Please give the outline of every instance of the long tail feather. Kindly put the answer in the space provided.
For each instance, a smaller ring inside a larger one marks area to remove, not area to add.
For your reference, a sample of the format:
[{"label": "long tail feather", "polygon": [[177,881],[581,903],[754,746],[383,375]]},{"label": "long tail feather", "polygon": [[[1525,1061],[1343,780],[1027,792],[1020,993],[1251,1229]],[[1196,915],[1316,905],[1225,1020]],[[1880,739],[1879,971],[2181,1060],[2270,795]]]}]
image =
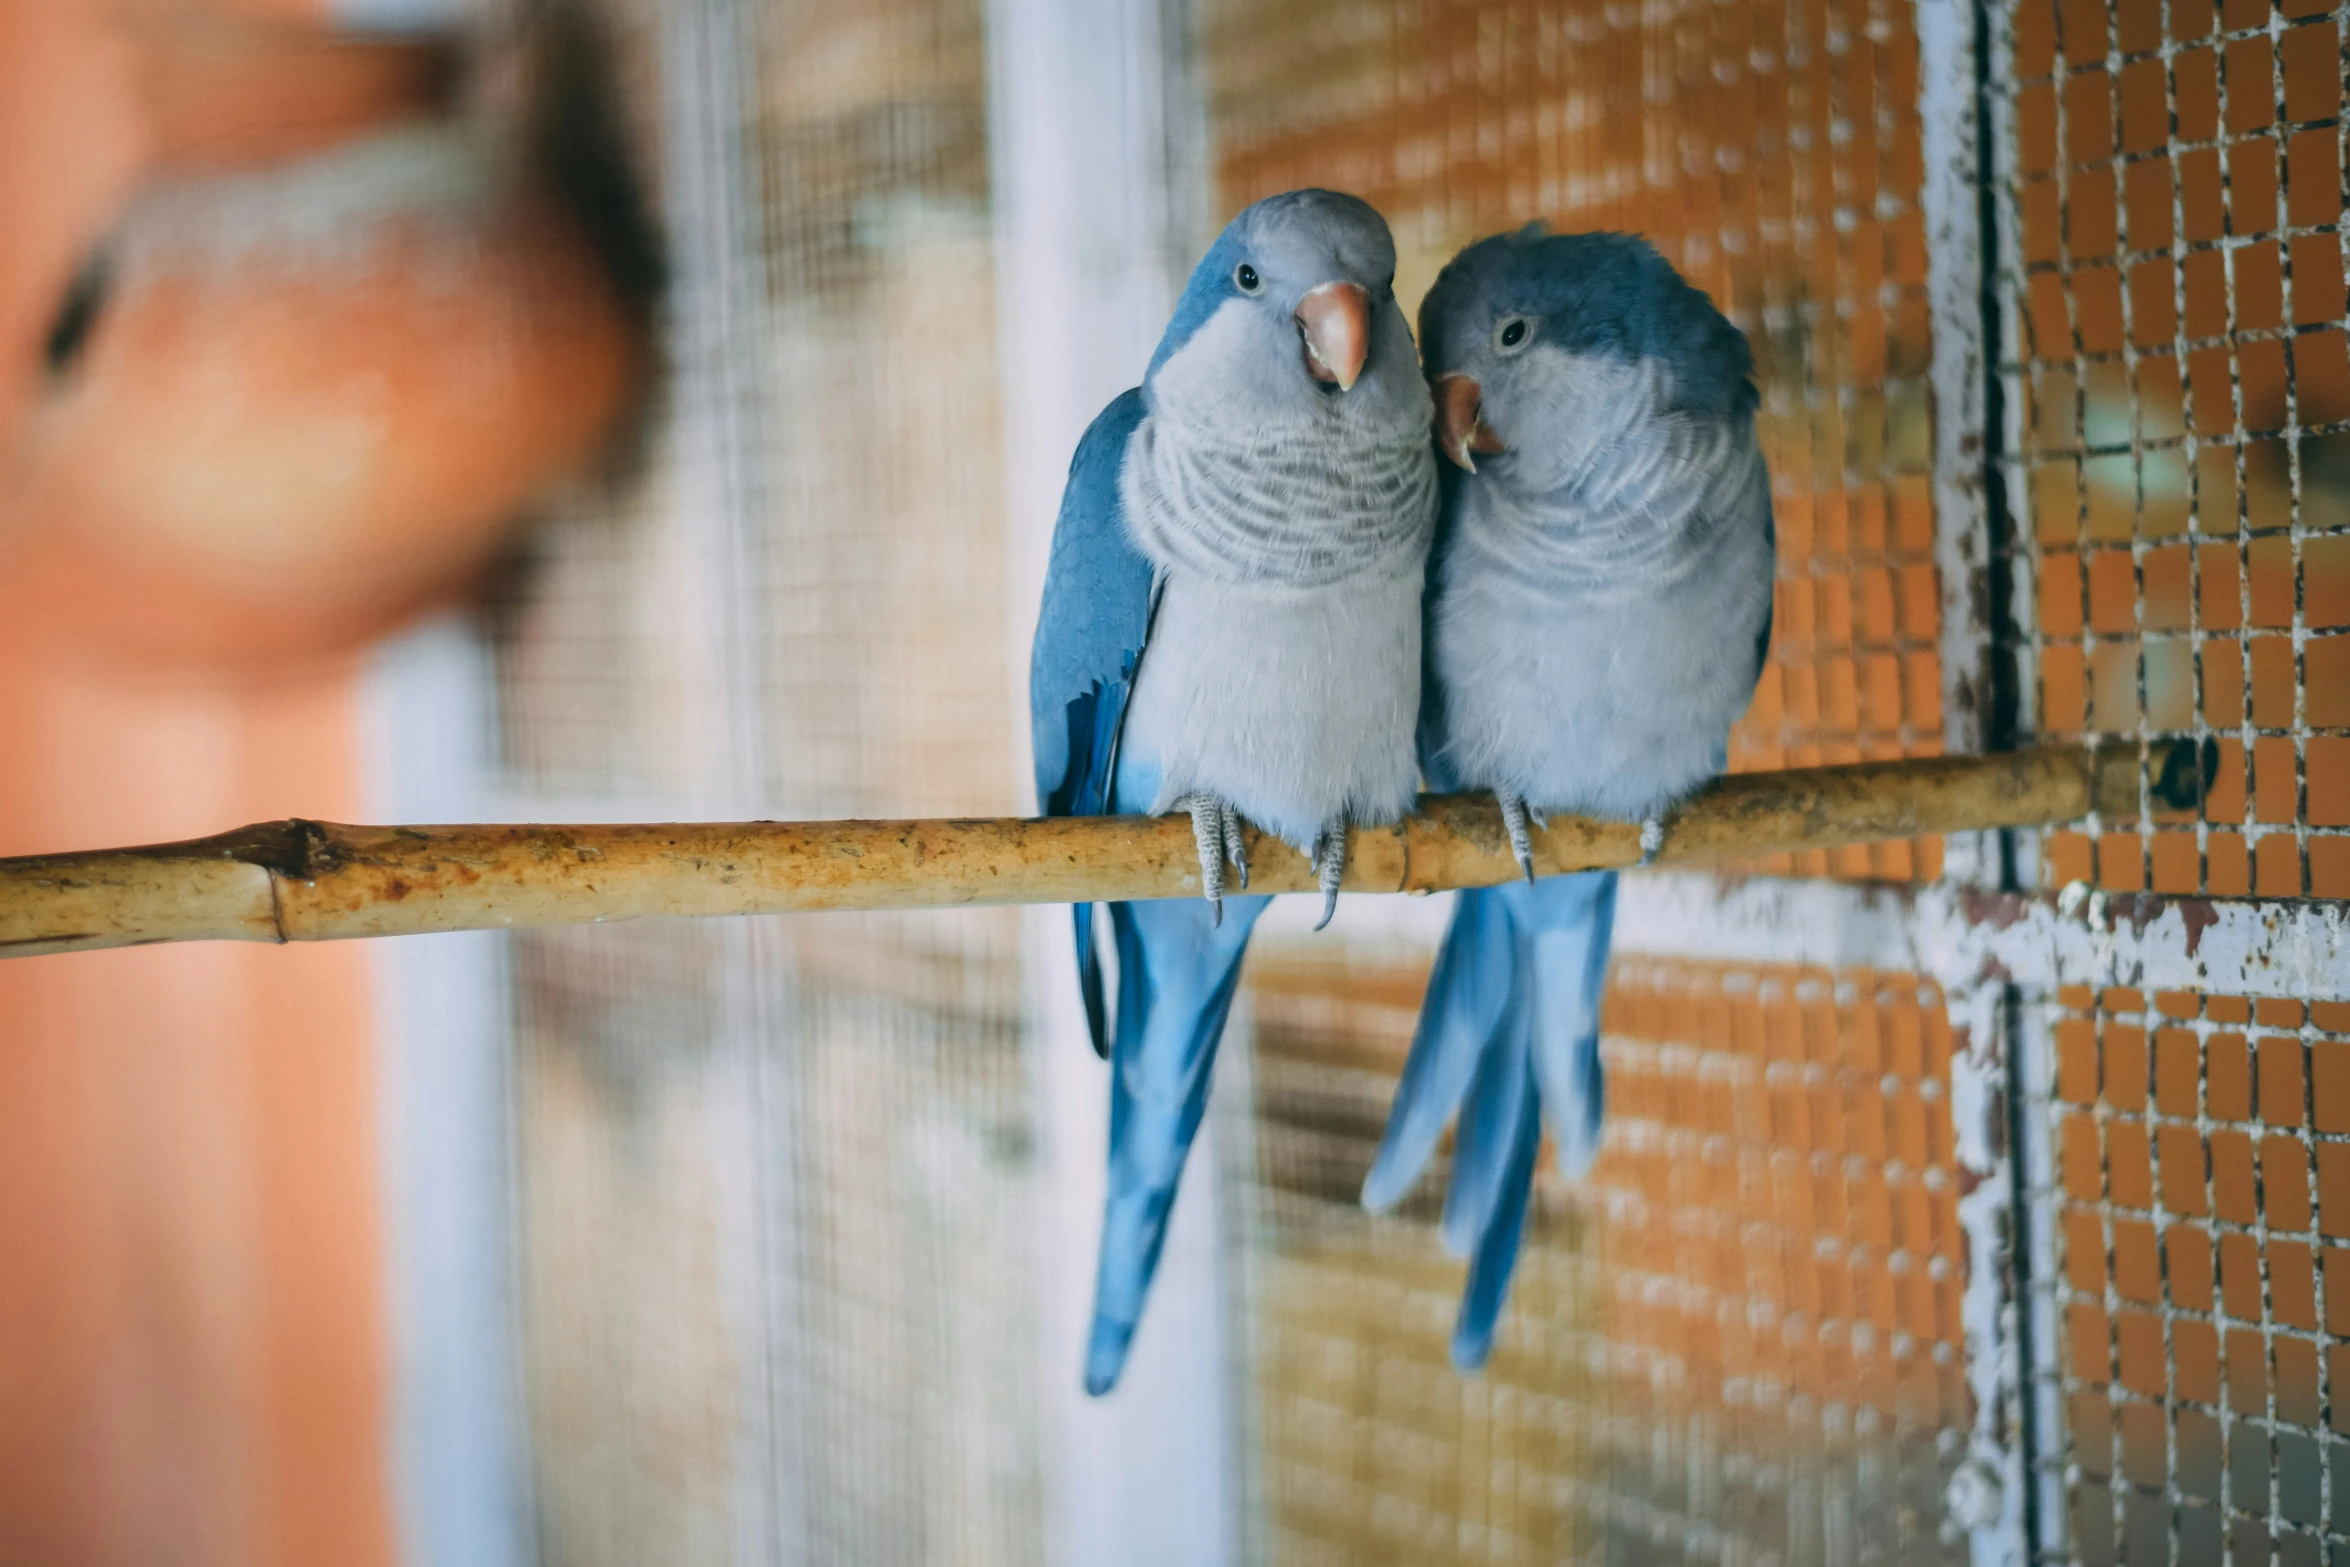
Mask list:
[{"label": "long tail feather", "polygon": [[1617,879],[1612,871],[1554,879],[1528,890],[1533,908],[1521,927],[1521,953],[1531,992],[1533,1068],[1539,1082],[1546,1123],[1556,1142],[1561,1171],[1570,1178],[1581,1177],[1596,1155],[1604,1106],[1604,1083],[1598,1049],[1599,1011],[1611,938]]},{"label": "long tail feather", "polygon": [[1522,1047],[1496,1052],[1506,1057],[1522,1087],[1516,1097],[1518,1116],[1510,1130],[1506,1163],[1499,1185],[1500,1201],[1489,1218],[1472,1261],[1450,1348],[1454,1366],[1465,1371],[1480,1369],[1487,1360],[1520,1249],[1540,1139],[1540,1117],[1530,1067]]},{"label": "long tail feather", "polygon": [[1113,1057],[1108,1182],[1094,1312],[1084,1375],[1088,1392],[1098,1396],[1116,1385],[1166,1239],[1167,1224],[1184,1164],[1206,1106],[1215,1054],[1231,1007],[1248,933],[1268,900],[1262,896],[1225,899],[1226,919],[1216,925],[1197,899],[1110,906],[1120,962]]},{"label": "long tail feather", "polygon": [[1616,877],[1610,872],[1506,885],[1462,894],[1435,969],[1381,1150],[1365,1183],[1364,1201],[1375,1209],[1391,1205],[1408,1189],[1458,1106],[1455,1154],[1441,1231],[1447,1249],[1472,1261],[1454,1341],[1454,1359],[1465,1368],[1483,1364],[1521,1243],[1536,1156],[1545,1124],[1558,1143],[1561,1170],[1571,1178],[1585,1173],[1597,1151],[1604,1109],[1604,1079],[1598,1045],[1599,1004],[1612,932]]},{"label": "long tail feather", "polygon": [[1385,1211],[1401,1200],[1421,1172],[1472,1081],[1510,999],[1512,967],[1507,913],[1494,888],[1460,892],[1437,960],[1383,1141],[1363,1185],[1362,1202],[1374,1212]]},{"label": "long tail feather", "polygon": [[1531,1114],[1539,1120],[1537,1085],[1528,1066],[1528,1018],[1522,1006],[1506,1008],[1495,1034],[1482,1051],[1476,1075],[1462,1105],[1456,1135],[1451,1176],[1440,1232],[1445,1248],[1454,1256],[1469,1257],[1487,1238],[1497,1213],[1512,1197],[1508,1188],[1514,1179],[1519,1125]]}]

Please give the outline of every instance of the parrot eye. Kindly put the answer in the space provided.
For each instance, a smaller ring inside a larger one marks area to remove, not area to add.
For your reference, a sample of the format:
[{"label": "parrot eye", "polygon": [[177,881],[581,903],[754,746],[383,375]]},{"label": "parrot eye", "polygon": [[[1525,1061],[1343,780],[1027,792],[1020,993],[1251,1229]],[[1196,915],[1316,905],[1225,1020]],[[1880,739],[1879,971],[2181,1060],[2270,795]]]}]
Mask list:
[{"label": "parrot eye", "polygon": [[1513,316],[1504,319],[1497,327],[1494,340],[1497,352],[1505,355],[1514,354],[1527,343],[1533,333],[1533,324],[1530,319],[1522,316]]},{"label": "parrot eye", "polygon": [[1261,291],[1262,281],[1257,271],[1251,264],[1243,262],[1236,268],[1234,279],[1236,286],[1245,294],[1255,295]]}]

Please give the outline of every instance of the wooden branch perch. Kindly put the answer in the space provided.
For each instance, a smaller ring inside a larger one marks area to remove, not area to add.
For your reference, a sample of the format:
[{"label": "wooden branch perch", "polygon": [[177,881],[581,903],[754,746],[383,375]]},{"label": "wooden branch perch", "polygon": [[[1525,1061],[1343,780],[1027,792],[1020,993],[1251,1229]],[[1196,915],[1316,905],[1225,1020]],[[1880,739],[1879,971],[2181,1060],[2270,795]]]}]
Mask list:
[{"label": "wooden branch perch", "polygon": [[[0,860],[0,957],[189,940],[303,941],[680,916],[1141,899],[1198,895],[1198,866],[1187,817],[771,823],[365,827],[290,819],[178,844]],[[1986,756],[1912,760],[1724,777],[1669,817],[1658,863],[1689,864],[1950,832],[2140,815],[2139,758],[2133,746],[2065,747]],[[1354,831],[1345,887],[1354,892],[1419,892],[1502,883],[1518,874],[1491,797],[1431,796],[1402,824]],[[1634,865],[1640,857],[1636,825],[1559,817],[1534,838],[1542,874]],[[2217,760],[2186,742],[2160,742],[2148,762],[2155,809],[2192,809]],[[1278,841],[1251,833],[1252,891],[1310,891],[1314,881],[1306,859]]]}]

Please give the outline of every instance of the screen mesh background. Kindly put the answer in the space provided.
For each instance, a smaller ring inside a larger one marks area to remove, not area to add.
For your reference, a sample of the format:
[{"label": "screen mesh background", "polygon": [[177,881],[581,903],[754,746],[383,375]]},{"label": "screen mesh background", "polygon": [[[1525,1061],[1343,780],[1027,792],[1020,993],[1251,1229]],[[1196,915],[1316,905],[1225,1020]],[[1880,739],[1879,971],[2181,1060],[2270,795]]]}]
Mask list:
[{"label": "screen mesh background", "polygon": [[[1175,19],[1205,121],[1212,216],[1308,182],[1359,190],[1395,223],[1407,310],[1459,243],[1528,220],[1644,232],[1751,337],[1780,552],[1774,646],[1732,765],[1758,769],[1940,750],[1949,634],[1978,634],[2013,661],[2012,738],[2213,736],[2222,767],[2192,821],[2090,824],[2023,847],[2027,884],[2295,900],[2345,897],[2350,755],[2343,335],[2339,12],[2028,0],[1992,8],[1989,162],[1999,621],[1953,629],[1935,575],[1935,484],[1919,45],[1908,3],[1196,0]],[[1444,1357],[1461,1272],[1432,1234],[1442,1166],[1395,1217],[1355,1204],[1407,1041],[1429,950],[1350,904],[1335,940],[1261,939],[1218,1107],[1231,1276],[1248,1556],[1269,1561],[1905,1561],[1961,1558],[1941,1500],[1969,1429],[1950,990],[1915,970],[1728,961],[1692,929],[1679,956],[1623,952],[1605,1011],[1612,1130],[1594,1179],[1572,1190],[1545,1171],[1503,1341],[1486,1376],[1461,1380]],[[608,10],[641,169],[672,249],[663,389],[631,462],[558,508],[502,607],[500,700],[509,782],[546,817],[1016,813],[1022,606],[1010,606],[987,139],[986,19],[977,0],[631,1]],[[1045,1390],[1072,1373],[1039,1361],[1035,1031],[1017,916],[977,912],[574,930],[515,938],[518,1276],[540,1549],[555,1561],[1037,1561],[1049,1540]],[[2102,983],[2015,995],[2037,1546],[2051,1560],[2328,1560],[2340,1554],[2332,1368],[2342,1338],[2327,1096],[2347,1026],[2338,1001],[2140,993]],[[1771,861],[1757,872],[1918,885],[1942,874],[1941,845],[1923,841]]]}]

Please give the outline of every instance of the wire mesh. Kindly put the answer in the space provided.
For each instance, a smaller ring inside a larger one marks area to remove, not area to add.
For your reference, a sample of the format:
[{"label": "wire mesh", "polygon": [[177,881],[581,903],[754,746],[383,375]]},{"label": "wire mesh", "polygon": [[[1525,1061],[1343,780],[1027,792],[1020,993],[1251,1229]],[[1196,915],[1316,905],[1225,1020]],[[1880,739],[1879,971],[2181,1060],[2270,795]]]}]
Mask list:
[{"label": "wire mesh", "polygon": [[1444,1352],[1462,1273],[1433,1237],[1442,1163],[1396,1216],[1372,1219],[1353,1203],[1415,1016],[1426,967],[1415,960],[1350,961],[1335,973],[1327,956],[1265,961],[1254,978],[1259,1246],[1255,1356],[1270,1555],[1279,1560],[1892,1562],[1958,1559],[1940,1534],[1942,1493],[1966,1418],[1957,1276],[1964,1261],[1946,1109],[1950,1032],[1938,993],[1912,976],[1632,959],[1617,965],[1604,1019],[1611,1122],[1607,1146],[1587,1185],[1544,1176],[1501,1344],[1483,1377],[1459,1378]]},{"label": "wire mesh", "polygon": [[[1977,1423],[1966,1380],[1949,996],[1918,974],[1622,956],[1607,1001],[1610,1143],[1588,1184],[1545,1177],[1502,1345],[1484,1378],[1460,1380],[1444,1359],[1460,1271],[1435,1245],[1432,1192],[1383,1220],[1355,1204],[1425,978],[1426,947],[1294,942],[1268,929],[1251,970],[1255,1091],[1232,1183],[1253,1444],[1238,1456],[1273,1560],[1948,1560],[1942,1491]],[[1016,921],[970,913],[546,934],[517,942],[522,1271],[539,1511],[552,1560],[1036,1560],[1046,1533],[1035,1339],[1032,1124]],[[768,10],[687,0],[624,14],[676,264],[669,389],[637,471],[567,510],[513,604],[503,658],[507,755],[519,789],[610,813],[949,814],[1020,809],[1013,757],[981,14],[973,0],[819,0]],[[2191,825],[2099,823],[2041,844],[2037,875],[2122,890],[2341,898],[2350,845],[2350,367],[2342,363],[2341,13],[2039,0],[1992,10],[1992,270],[2008,623],[2020,734],[2219,738],[2222,777]],[[1733,765],[1763,768],[1939,750],[1944,682],[1935,518],[1917,36],[1900,0],[1515,4],[1492,0],[1200,0],[1194,8],[1218,211],[1300,183],[1357,189],[1394,221],[1408,305],[1458,243],[1529,219],[1647,233],[1754,341],[1781,545],[1775,646]],[[2065,991],[2027,1008],[2019,1138],[2043,1555],[2064,1560],[2254,1559],[2340,1558],[2333,1321],[2335,1100],[2350,1097],[2342,1008]],[[1757,868],[1888,881],[1935,877],[1938,843],[1821,854]],[[2269,1119],[2272,1040],[2299,1051],[2302,1120]],[[2201,1171],[2202,1209],[2169,1208],[2172,1158]]]},{"label": "wire mesh", "polygon": [[2350,895],[2350,611],[2350,360],[2346,355],[2342,190],[2343,12],[2308,0],[2173,0],[2108,7],[2028,0],[2000,10],[1992,107],[2000,128],[2000,293],[2008,324],[2000,374],[2007,402],[2001,476],[2014,525],[2008,545],[2021,726],[2029,734],[2102,736],[2129,745],[2167,734],[2217,738],[2219,780],[2192,824],[2118,823],[2047,836],[2042,879],[2122,890],[2296,898]]},{"label": "wire mesh", "polygon": [[2067,986],[2033,1007],[2048,1050],[2028,1098],[2049,1133],[2032,1174],[2046,1223],[2035,1305],[2046,1338],[2033,1389],[2058,1440],[2041,1451],[2040,1560],[2089,1563],[2341,1562],[2350,1552],[2350,1431],[2339,1380],[2350,1373],[2350,1122],[2350,1004]]},{"label": "wire mesh", "polygon": [[[1966,1429],[1944,1022],[1913,977],[1723,970],[1624,957],[1610,981],[1610,1142],[1587,1191],[1547,1186],[1503,1345],[1483,1383],[1449,1382],[1443,1352],[1460,1275],[1437,1251],[1430,1208],[1372,1221],[1354,1209],[1426,967],[1350,967],[1270,941],[1254,975],[1262,1264],[1254,1292],[1265,1512],[1280,1560],[1408,1558],[1403,1542],[1464,1560],[1914,1560],[1942,1554],[1940,1493]],[[1304,183],[1359,190],[1391,219],[1407,310],[1459,244],[1540,216],[1561,228],[1641,232],[1712,297],[1754,344],[1780,552],[1773,649],[1755,705],[1731,741],[1734,768],[1777,767],[1939,751],[1943,738],[1917,40],[1908,4],[1207,4],[1201,54],[1221,210]],[[1941,845],[1930,841],[1780,859],[1758,869],[1900,880],[1939,874]],[[1884,1029],[1907,1032],[1910,1076],[1873,1065]]]},{"label": "wire mesh", "polygon": [[[2193,820],[2104,821],[2045,835],[2024,868],[2045,886],[2288,899],[2350,896],[2350,538],[2350,360],[2345,360],[2342,11],[2309,2],[2023,3],[1995,8],[1991,54],[2002,420],[1994,469],[2009,515],[2010,620],[2020,731],[2132,745],[2175,734],[2216,740],[2220,773]],[[2337,1037],[2350,1012],[2332,1001],[2077,987],[2027,999],[2021,1036],[2039,1554],[2059,1561],[2337,1561],[2348,1557],[2335,1474],[2350,1457],[2326,1391],[2350,1321],[2323,1287],[2350,1206]]]},{"label": "wire mesh", "polygon": [[[1221,211],[1290,186],[1322,183],[1360,192],[1390,218],[1400,245],[1398,292],[1409,310],[1460,244],[1540,217],[1565,230],[1616,228],[1645,234],[1750,337],[1762,399],[1757,429],[1771,470],[1780,559],[1773,649],[1753,708],[1731,740],[1735,768],[1769,768],[1937,752],[1942,734],[1927,372],[1930,342],[1914,7],[1892,0],[1735,4],[1498,3],[1254,4],[1207,0],[1203,51]],[[1812,854],[1770,869],[1905,879],[1939,872],[1938,844],[1896,844]]]},{"label": "wire mesh", "polygon": [[[536,1489],[545,1555],[564,1562],[791,1560],[1029,1562],[1043,1555],[1031,1084],[1025,1067],[1017,915],[997,911],[558,932],[518,938],[520,1263]],[[619,31],[671,251],[667,380],[636,469],[558,518],[517,589],[503,649],[506,756],[516,789],[571,814],[821,817],[1017,812],[995,348],[979,5],[950,0],[754,8],[684,0],[623,14]]]}]

